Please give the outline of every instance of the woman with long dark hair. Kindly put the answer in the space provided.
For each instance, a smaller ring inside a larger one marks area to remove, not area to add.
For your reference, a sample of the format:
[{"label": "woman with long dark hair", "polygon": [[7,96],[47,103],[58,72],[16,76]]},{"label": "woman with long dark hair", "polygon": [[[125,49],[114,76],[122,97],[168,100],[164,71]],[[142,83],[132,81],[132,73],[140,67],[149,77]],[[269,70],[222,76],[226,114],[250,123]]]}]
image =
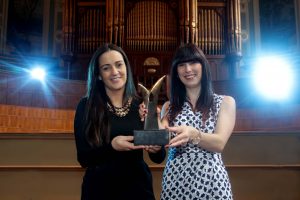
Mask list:
[{"label": "woman with long dark hair", "polygon": [[89,66],[87,86],[87,93],[85,97],[81,99],[77,107],[74,122],[74,128],[77,152],[77,158],[81,166],[86,169],[82,185],[81,200],[113,200],[117,199],[154,200],[151,172],[143,159],[143,148],[147,150],[152,161],[159,163],[163,161],[165,156],[165,149],[156,146],[150,147],[138,146],[134,146],[133,141],[133,130],[139,130],[143,128],[138,111],[141,100],[137,97],[129,62],[127,56],[121,48],[112,44],[104,44],[95,52],[90,61]]},{"label": "woman with long dark hair", "polygon": [[170,100],[164,110],[163,123],[172,134],[172,139],[170,140],[168,158],[163,176],[161,199],[165,200],[170,199],[174,200],[183,199],[224,199],[228,200],[232,199],[232,195],[230,183],[228,175],[222,160],[221,154],[233,130],[235,122],[235,100],[229,96],[219,95],[213,92],[209,63],[201,49],[194,44],[184,44],[177,49],[172,62],[171,73],[171,83]]}]

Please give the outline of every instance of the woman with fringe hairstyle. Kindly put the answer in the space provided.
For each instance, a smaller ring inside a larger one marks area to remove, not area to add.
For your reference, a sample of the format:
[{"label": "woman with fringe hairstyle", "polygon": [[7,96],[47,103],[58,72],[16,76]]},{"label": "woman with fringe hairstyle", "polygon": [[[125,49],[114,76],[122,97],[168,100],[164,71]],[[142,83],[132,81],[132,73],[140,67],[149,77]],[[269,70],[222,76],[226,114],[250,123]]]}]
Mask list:
[{"label": "woman with fringe hairstyle", "polygon": [[163,125],[172,133],[172,138],[168,145],[169,149],[168,158],[163,176],[161,200],[180,200],[182,199],[197,200],[207,199],[212,200],[221,199],[228,200],[232,199],[231,187],[228,175],[222,160],[221,154],[233,130],[235,123],[235,101],[232,97],[217,94],[213,92],[209,63],[201,49],[194,44],[184,44],[178,48],[174,56],[171,69],[170,100],[168,104],[164,106],[162,113],[167,113],[163,117]]}]

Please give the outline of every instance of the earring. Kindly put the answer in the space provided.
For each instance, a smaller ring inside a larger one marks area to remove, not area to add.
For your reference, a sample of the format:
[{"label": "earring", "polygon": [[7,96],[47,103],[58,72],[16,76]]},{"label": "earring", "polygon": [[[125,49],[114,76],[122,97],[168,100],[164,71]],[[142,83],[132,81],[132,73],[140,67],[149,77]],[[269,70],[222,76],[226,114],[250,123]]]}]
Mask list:
[{"label": "earring", "polygon": [[101,82],[102,79],[100,75],[98,78]]}]

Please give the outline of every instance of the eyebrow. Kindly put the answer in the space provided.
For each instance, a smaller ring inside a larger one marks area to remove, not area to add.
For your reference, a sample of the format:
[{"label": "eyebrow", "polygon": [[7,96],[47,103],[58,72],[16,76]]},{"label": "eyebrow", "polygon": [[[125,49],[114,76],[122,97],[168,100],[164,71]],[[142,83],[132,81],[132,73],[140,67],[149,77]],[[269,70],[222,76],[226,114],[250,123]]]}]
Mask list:
[{"label": "eyebrow", "polygon": [[[110,64],[105,64],[98,66],[101,68],[105,66],[110,66]],[[121,62],[125,64],[125,61],[121,60],[119,60],[114,63],[120,63]]]},{"label": "eyebrow", "polygon": [[100,65],[99,68],[102,68],[106,66],[110,66],[110,64],[103,64],[105,65]]}]

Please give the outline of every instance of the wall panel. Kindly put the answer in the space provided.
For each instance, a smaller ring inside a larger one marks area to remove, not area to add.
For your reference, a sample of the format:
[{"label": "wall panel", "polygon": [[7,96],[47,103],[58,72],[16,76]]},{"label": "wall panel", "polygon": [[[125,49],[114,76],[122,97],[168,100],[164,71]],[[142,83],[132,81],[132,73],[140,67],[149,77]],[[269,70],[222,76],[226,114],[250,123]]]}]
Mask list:
[{"label": "wall panel", "polygon": [[[49,200],[55,199],[59,200],[80,199],[80,188],[83,172],[76,160],[75,142],[72,134],[65,134],[0,134],[0,199],[11,200],[24,199]],[[300,199],[300,155],[300,149],[299,145],[300,137],[300,132],[235,132],[230,139],[228,144],[225,149],[223,158],[231,179],[233,192],[236,199],[247,200],[254,200],[276,199],[293,200]],[[156,165],[150,162],[148,157],[145,157],[152,170],[155,193],[158,200],[161,188],[161,180],[164,165]]]}]

